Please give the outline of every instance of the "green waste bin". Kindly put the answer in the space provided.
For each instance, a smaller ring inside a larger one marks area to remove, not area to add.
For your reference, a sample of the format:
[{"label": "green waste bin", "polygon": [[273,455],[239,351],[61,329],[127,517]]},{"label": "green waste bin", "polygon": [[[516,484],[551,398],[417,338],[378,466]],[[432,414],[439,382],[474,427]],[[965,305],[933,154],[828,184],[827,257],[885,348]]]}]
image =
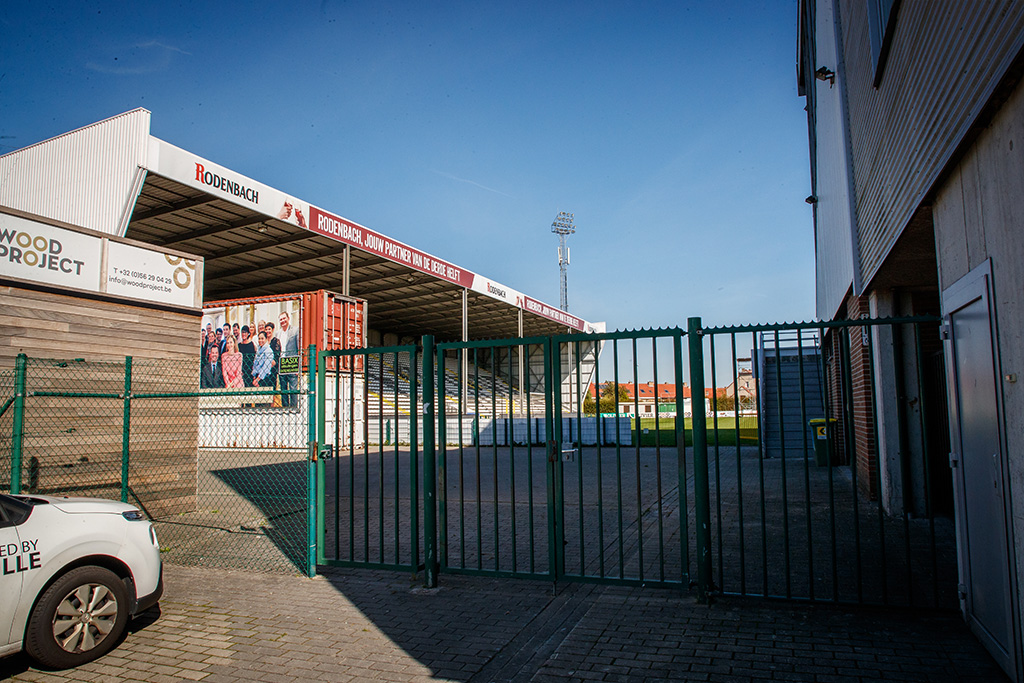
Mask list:
[{"label": "green waste bin", "polygon": [[834,418],[818,418],[809,420],[814,445],[816,466],[821,467],[825,467],[830,465],[830,443],[829,436],[830,428],[838,421]]}]

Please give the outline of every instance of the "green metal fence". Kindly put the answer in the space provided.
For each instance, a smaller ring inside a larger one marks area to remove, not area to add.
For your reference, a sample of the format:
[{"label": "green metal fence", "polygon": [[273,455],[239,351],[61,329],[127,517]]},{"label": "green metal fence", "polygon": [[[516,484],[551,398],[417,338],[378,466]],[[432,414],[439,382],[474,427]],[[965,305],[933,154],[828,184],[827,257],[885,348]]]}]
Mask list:
[{"label": "green metal fence", "polygon": [[415,572],[422,568],[421,513],[420,436],[425,426],[422,417],[421,350],[414,346],[395,346],[369,350],[323,351],[319,354],[317,442],[320,446],[317,464],[317,555],[319,564],[411,570]]},{"label": "green metal fence", "polygon": [[[34,359],[19,356],[14,371],[0,375],[2,443],[10,464],[5,470],[4,488],[21,494],[87,496],[122,500],[138,506],[155,522],[165,561],[185,564],[309,572],[308,433],[309,416],[305,391],[282,392],[270,387],[199,390],[199,362],[174,360],[144,360],[102,361]],[[298,408],[282,408],[282,395],[298,395]]]},{"label": "green metal fence", "polygon": [[707,411],[710,518],[715,592],[727,594],[816,601],[956,608],[956,556],[942,370],[938,318],[914,318],[712,328],[701,330],[711,402],[723,385],[738,386],[743,365],[757,388],[757,440],[749,445],[718,437],[724,430],[740,432],[740,395],[733,391],[729,411]]},{"label": "green metal fence", "polygon": [[[551,577],[556,560],[551,551],[555,524],[549,492],[553,475],[551,409],[544,392],[550,381],[551,339],[526,338],[513,340],[448,343],[436,345],[435,372],[437,402],[437,529],[439,569],[443,572],[536,578]],[[527,371],[532,359],[534,372]]]},{"label": "green metal fence", "polygon": [[[422,345],[320,353],[320,423],[318,429],[321,508],[319,561],[326,564],[425,571],[428,584],[436,581],[436,572],[637,584],[689,585],[697,569],[695,546],[699,534],[686,510],[693,493],[693,470],[687,467],[683,421],[667,418],[664,411],[654,410],[655,430],[647,446],[627,415],[602,415],[585,399],[590,384],[637,385],[639,365],[652,369],[657,385],[663,372],[671,386],[671,400],[683,393],[683,333],[680,329],[436,344],[427,336]],[[596,358],[602,346],[615,360],[612,370],[603,375]],[[661,423],[672,426],[671,438],[660,431]]]},{"label": "green metal fence", "polygon": [[11,491],[101,496],[133,501],[155,519],[167,561],[315,572],[315,564],[386,568],[421,573],[430,586],[444,573],[694,588],[702,600],[720,594],[831,602],[956,607],[956,558],[938,318],[917,318],[706,328],[695,317],[683,328],[435,344],[429,335],[416,345],[314,353],[300,389],[197,390],[197,364],[167,361],[91,362],[18,358],[17,368],[0,372],[0,443],[12,465],[0,472],[0,483]]},{"label": "green metal fence", "polygon": [[[551,370],[551,410],[556,458],[553,477],[557,566],[561,579],[613,583],[688,586],[697,576],[700,543],[705,541],[688,510],[695,498],[696,462],[687,458],[683,415],[678,419],[659,409],[659,401],[673,401],[684,396],[687,379],[693,380],[684,350],[686,331],[677,328],[554,337]],[[610,405],[601,406],[602,399],[612,398],[614,417],[600,416]],[[644,414],[649,416],[654,430],[645,435],[641,426]],[[642,372],[650,378],[650,387],[642,379]]]},{"label": "green metal fence", "polygon": [[[429,586],[440,572],[592,582],[695,587],[701,599],[724,594],[816,601],[955,607],[955,557],[950,494],[935,490],[943,478],[941,382],[932,376],[939,347],[935,317],[704,329],[699,319],[689,319],[688,328],[450,343],[344,352],[338,358],[361,356],[369,368],[362,383],[351,365],[349,383],[335,369],[334,391],[359,389],[364,399],[333,402],[336,424],[348,424],[350,449],[336,435],[335,461],[326,465],[327,530],[325,562],[424,571]],[[883,443],[877,424],[884,419],[890,425]],[[344,410],[362,410],[344,420]]]}]

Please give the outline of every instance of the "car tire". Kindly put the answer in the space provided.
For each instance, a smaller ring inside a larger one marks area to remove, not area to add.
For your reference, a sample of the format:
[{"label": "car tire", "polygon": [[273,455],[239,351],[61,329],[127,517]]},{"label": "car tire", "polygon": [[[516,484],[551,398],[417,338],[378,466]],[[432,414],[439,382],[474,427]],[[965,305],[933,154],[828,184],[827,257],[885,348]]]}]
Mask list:
[{"label": "car tire", "polygon": [[110,651],[123,636],[128,622],[129,595],[126,585],[116,574],[102,567],[88,566],[73,569],[54,582],[41,596],[31,614],[25,638],[25,650],[34,659],[45,666],[60,669],[72,668],[95,659]]}]

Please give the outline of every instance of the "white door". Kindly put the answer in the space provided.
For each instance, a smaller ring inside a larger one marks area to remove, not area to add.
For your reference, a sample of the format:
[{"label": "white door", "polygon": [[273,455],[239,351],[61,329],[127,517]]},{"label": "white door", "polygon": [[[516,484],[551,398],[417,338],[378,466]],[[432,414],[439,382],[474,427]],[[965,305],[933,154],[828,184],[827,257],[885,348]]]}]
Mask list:
[{"label": "white door", "polygon": [[989,288],[990,275],[987,263],[960,280],[943,293],[943,310],[948,326],[947,357],[951,415],[951,442],[958,531],[958,555],[963,593],[962,607],[970,628],[1014,681],[1017,669],[1012,605],[1016,603],[1013,590],[1007,517],[1006,466],[1000,431],[999,369],[993,343],[993,318]]}]

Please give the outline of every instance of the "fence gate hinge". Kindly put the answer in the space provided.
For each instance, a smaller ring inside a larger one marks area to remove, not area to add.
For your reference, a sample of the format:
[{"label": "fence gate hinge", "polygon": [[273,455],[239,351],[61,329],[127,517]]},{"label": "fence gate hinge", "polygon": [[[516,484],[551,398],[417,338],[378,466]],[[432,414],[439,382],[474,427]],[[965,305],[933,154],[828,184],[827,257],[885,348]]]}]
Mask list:
[{"label": "fence gate hinge", "polygon": [[551,439],[547,441],[548,461],[552,463],[556,462],[556,453],[560,448],[556,440]]},{"label": "fence gate hinge", "polygon": [[949,465],[951,469],[958,467],[958,455],[954,452],[949,452]]},{"label": "fence gate hinge", "polygon": [[957,587],[958,596],[960,600],[965,600],[967,597],[967,588],[965,584],[961,583]]},{"label": "fence gate hinge", "polygon": [[947,323],[941,323],[939,327],[939,332],[941,340],[949,340],[951,337],[950,325]]}]

